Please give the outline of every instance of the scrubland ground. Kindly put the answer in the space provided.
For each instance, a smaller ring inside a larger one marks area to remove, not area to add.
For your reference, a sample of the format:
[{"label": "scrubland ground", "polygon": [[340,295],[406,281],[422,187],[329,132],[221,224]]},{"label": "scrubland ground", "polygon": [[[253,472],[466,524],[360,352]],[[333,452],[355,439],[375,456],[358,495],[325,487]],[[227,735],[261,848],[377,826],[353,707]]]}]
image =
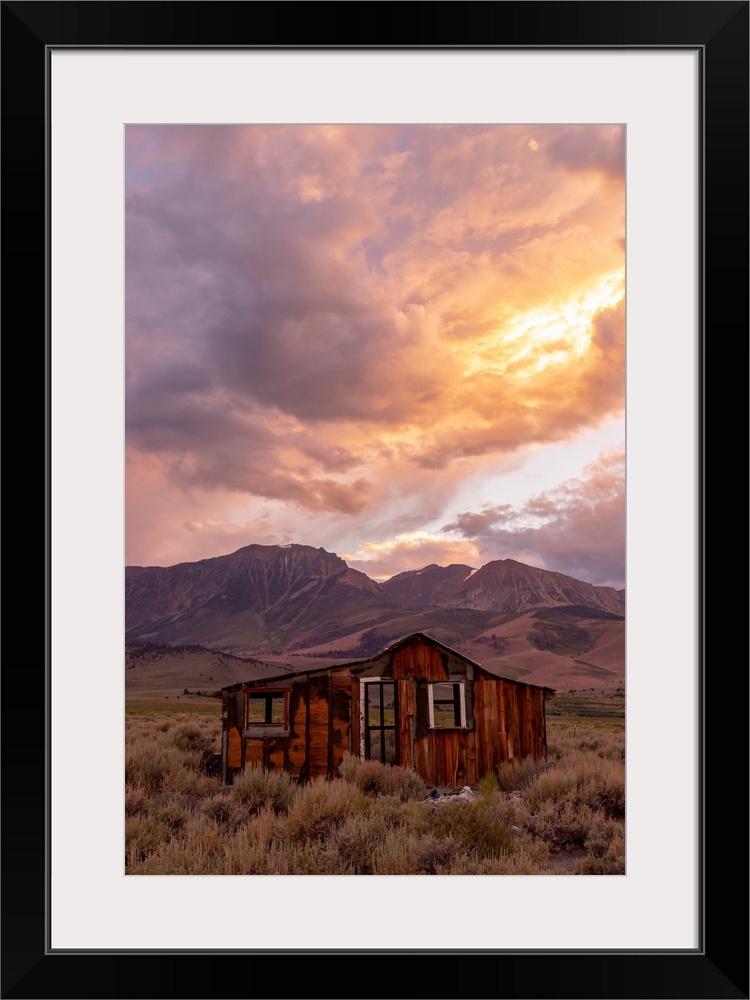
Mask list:
[{"label": "scrubland ground", "polygon": [[429,790],[414,772],[348,756],[340,766],[340,779],[299,785],[285,773],[248,767],[228,789],[200,769],[203,749],[219,747],[220,721],[216,703],[174,704],[136,701],[128,706],[126,725],[125,871],[134,875],[164,874],[478,875],[625,874],[624,818],[625,814],[623,702],[590,694],[571,699],[567,712],[548,718],[548,760],[504,764],[481,781],[473,801],[454,799],[435,804],[424,802]]}]

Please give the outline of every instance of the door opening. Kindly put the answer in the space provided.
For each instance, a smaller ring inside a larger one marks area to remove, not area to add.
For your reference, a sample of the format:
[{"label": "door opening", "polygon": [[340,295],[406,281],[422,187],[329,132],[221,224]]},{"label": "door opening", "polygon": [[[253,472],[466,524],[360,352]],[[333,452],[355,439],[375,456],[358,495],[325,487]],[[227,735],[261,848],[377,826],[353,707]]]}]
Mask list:
[{"label": "door opening", "polygon": [[385,764],[398,764],[398,748],[397,733],[398,719],[397,690],[395,681],[368,680],[362,684],[364,693],[363,702],[363,732],[364,736],[363,756],[368,759],[378,760]]}]

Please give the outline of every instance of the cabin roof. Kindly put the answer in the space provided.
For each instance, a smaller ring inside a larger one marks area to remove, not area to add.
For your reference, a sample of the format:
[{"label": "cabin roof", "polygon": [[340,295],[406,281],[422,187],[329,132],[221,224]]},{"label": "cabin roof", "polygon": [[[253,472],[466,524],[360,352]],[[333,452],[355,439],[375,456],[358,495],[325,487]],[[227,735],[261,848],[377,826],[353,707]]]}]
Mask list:
[{"label": "cabin roof", "polygon": [[424,632],[419,631],[408,635],[388,645],[377,653],[363,659],[347,661],[326,666],[315,667],[304,670],[287,672],[253,679],[245,682],[238,682],[220,689],[225,692],[239,689],[249,685],[254,686],[272,684],[277,681],[306,676],[315,673],[322,673],[344,667],[365,666],[411,642],[418,639],[436,647],[500,679],[526,687],[541,689],[554,694],[554,689],[544,686],[530,684],[500,675],[450,647]]}]

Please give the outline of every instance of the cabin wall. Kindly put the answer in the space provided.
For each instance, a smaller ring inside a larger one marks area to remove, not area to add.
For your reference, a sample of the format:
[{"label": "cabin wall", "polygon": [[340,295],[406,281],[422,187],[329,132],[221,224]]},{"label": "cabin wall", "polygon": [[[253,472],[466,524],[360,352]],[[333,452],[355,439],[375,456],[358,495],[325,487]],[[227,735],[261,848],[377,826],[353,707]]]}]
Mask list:
[{"label": "cabin wall", "polygon": [[[396,680],[399,711],[398,746],[400,763],[417,771],[426,782],[437,786],[473,784],[477,781],[475,735],[471,721],[474,703],[471,680],[473,669],[464,659],[437,648],[428,643],[418,640],[377,660],[364,671],[357,671],[358,678],[377,677]],[[430,730],[428,714],[428,684],[448,681],[464,681],[468,729]],[[359,702],[361,685],[356,683],[353,698],[355,724],[359,729]],[[353,746],[360,747],[359,732]]]},{"label": "cabin wall", "polygon": [[231,783],[234,776],[244,766],[244,748],[242,734],[242,730],[244,722],[244,695],[239,692],[224,692],[222,718],[223,723],[222,742],[222,780],[226,783]]},{"label": "cabin wall", "polygon": [[232,783],[234,777],[247,763],[258,764],[273,770],[285,770],[304,781],[319,777],[334,776],[343,756],[351,748],[352,692],[352,676],[345,667],[338,671],[268,682],[268,688],[286,693],[286,727],[245,726],[246,693],[266,687],[265,683],[250,684],[224,694],[223,756],[226,763],[223,773],[224,783]]},{"label": "cabin wall", "polygon": [[476,728],[477,766],[479,774],[485,774],[496,769],[499,763],[529,756],[539,759],[545,758],[547,753],[544,694],[544,689],[518,684],[483,673],[475,678],[474,685]]},{"label": "cabin wall", "polygon": [[411,680],[448,681],[448,657],[438,649],[424,642],[416,641],[409,645],[400,648],[392,654],[390,675],[395,679]]},{"label": "cabin wall", "polygon": [[431,730],[424,736],[414,741],[414,767],[427,783],[441,787],[456,787],[475,784],[478,780],[475,730],[449,730]]},{"label": "cabin wall", "polygon": [[[502,762],[527,757],[546,758],[544,690],[498,678],[424,642],[417,641],[363,665],[343,666],[267,684],[267,688],[287,692],[285,727],[245,726],[246,693],[266,686],[262,680],[224,693],[223,780],[229,784],[246,763],[255,763],[271,769],[285,770],[303,781],[323,777],[334,777],[345,753],[360,754],[360,715],[361,681],[369,677],[392,678],[396,683],[399,710],[397,736],[400,765],[415,769],[427,783],[441,787],[474,784]],[[429,729],[428,687],[430,682],[464,681],[467,729]]]}]

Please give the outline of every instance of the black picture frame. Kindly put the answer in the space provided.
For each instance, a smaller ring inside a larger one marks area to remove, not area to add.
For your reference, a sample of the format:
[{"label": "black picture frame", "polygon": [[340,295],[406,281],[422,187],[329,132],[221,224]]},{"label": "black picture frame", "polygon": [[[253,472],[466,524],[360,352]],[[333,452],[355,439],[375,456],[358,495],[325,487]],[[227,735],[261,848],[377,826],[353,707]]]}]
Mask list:
[{"label": "black picture frame", "polygon": [[[334,28],[316,6],[293,3],[196,3],[2,2],[2,131],[5,371],[14,418],[6,417],[4,441],[12,488],[5,490],[7,608],[3,673],[3,941],[2,998],[247,996],[249,967],[241,954],[167,952],[59,953],[47,952],[47,782],[49,767],[40,703],[49,664],[49,451],[47,137],[48,53],[54,46],[473,47],[693,47],[702,51],[703,257],[700,412],[701,536],[701,934],[697,951],[458,953],[379,952],[376,976],[362,976],[360,952],[315,951],[282,956],[282,982],[270,970],[280,956],[252,956],[257,982],[275,981],[273,996],[375,996],[428,997],[723,998],[748,997],[747,735],[746,545],[737,546],[737,522],[746,524],[748,297],[748,2],[559,3],[338,3]],[[14,625],[27,618],[29,605],[45,618],[37,636]],[[14,396],[20,377],[24,382],[25,408],[20,418]],[[729,440],[734,463],[718,462]],[[30,498],[40,514],[29,526]]]}]

